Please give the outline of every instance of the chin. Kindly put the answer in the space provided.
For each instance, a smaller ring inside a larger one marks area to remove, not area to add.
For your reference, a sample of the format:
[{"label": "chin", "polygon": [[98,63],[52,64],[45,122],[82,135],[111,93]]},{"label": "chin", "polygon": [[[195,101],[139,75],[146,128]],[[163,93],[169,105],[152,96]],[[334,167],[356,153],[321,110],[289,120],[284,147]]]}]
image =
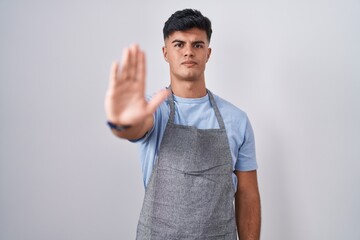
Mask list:
[{"label": "chin", "polygon": [[201,74],[200,74],[193,72],[185,72],[187,73],[174,74],[175,78],[181,81],[193,82],[199,80],[197,79],[201,79]]},{"label": "chin", "polygon": [[180,78],[181,80],[191,82],[197,81],[199,78],[198,76],[188,76]]},{"label": "chin", "polygon": [[198,74],[191,73],[189,74],[185,74],[179,77],[182,79],[186,81],[195,81],[200,78],[200,75]]}]

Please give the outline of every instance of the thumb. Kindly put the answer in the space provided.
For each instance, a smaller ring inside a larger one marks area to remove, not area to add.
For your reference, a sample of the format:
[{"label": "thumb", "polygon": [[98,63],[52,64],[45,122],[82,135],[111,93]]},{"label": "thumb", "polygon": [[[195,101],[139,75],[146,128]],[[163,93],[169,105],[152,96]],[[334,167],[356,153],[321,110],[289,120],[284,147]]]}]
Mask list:
[{"label": "thumb", "polygon": [[148,114],[153,114],[161,103],[169,96],[170,92],[170,90],[166,89],[162,89],[152,97],[148,104],[147,109]]}]

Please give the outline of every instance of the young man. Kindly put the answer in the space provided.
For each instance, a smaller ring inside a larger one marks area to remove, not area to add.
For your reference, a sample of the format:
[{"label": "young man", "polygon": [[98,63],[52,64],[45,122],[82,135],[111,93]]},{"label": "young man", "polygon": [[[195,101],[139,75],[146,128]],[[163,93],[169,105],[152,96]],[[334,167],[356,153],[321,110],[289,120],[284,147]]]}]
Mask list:
[{"label": "young man", "polygon": [[[175,12],[167,21],[163,29],[165,45],[162,50],[164,58],[170,65],[170,87],[157,93],[148,102],[145,97],[145,59],[143,51],[136,45],[124,50],[121,66],[115,62],[111,69],[110,83],[105,102],[106,113],[109,125],[115,135],[139,143],[146,192],[137,230],[137,240],[154,239],[217,239],[236,240],[238,235],[241,240],[259,239],[260,231],[260,200],[257,182],[254,137],[250,122],[244,112],[206,89],[204,71],[211,54],[209,45],[212,32],[210,20],[196,10],[185,9]],[[233,204],[235,196],[235,211]]]}]

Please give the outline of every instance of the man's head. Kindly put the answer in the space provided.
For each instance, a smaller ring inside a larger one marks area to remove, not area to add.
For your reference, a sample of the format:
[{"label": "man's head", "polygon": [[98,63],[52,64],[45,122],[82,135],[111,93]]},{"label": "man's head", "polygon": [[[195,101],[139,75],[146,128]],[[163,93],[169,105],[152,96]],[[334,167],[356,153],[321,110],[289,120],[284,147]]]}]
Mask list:
[{"label": "man's head", "polygon": [[188,81],[201,83],[205,81],[204,74],[205,68],[211,54],[211,48],[209,47],[212,30],[211,29],[211,24],[210,20],[202,15],[198,10],[186,9],[174,13],[166,22],[163,30],[165,46],[162,48],[165,61],[169,63],[171,79],[172,85],[178,82]]},{"label": "man's head", "polygon": [[202,15],[200,11],[191,9],[183,9],[185,10],[180,10],[171,15],[170,17],[165,23],[163,30],[164,39],[168,38],[173,32],[177,31],[181,31],[188,30],[193,28],[197,28],[206,32],[207,36],[207,40],[210,42],[212,31],[211,25],[211,21],[206,17]]}]

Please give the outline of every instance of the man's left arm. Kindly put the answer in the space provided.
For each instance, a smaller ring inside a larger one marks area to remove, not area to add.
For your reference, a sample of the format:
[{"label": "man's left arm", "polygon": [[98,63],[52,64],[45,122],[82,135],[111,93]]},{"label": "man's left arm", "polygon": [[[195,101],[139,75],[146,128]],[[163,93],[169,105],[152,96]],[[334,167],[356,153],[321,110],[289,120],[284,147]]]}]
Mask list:
[{"label": "man's left arm", "polygon": [[257,174],[256,170],[252,171],[240,171],[236,170],[235,173],[238,179],[237,190],[235,197],[235,204],[236,220],[239,238],[241,240],[260,240],[261,213],[260,200],[260,196],[258,188],[257,178]]}]

